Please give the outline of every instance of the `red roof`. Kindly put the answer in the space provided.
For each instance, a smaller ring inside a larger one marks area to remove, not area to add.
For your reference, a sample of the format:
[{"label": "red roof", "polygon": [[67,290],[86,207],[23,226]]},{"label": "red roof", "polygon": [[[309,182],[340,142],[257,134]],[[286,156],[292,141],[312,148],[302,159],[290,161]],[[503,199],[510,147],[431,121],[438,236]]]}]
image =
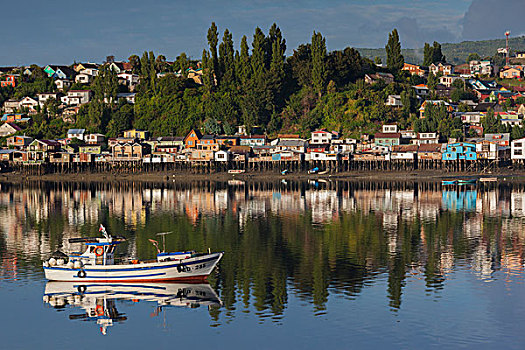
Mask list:
[{"label": "red roof", "polygon": [[401,138],[401,134],[399,133],[377,133],[373,136],[377,139],[377,138],[388,139],[397,139]]}]

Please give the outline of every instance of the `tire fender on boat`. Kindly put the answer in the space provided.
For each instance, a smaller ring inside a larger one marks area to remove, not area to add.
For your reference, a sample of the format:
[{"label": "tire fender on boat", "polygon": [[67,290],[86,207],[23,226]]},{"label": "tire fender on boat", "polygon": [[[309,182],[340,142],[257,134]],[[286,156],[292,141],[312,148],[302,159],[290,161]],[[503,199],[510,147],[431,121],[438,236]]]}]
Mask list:
[{"label": "tire fender on boat", "polygon": [[182,264],[180,264],[177,266],[177,270],[179,273],[183,272],[184,268]]},{"label": "tire fender on boat", "polygon": [[78,270],[77,276],[80,278],[85,278],[86,276],[86,272],[84,270],[80,270],[79,272]]},{"label": "tire fender on boat", "polygon": [[78,292],[82,294],[87,290],[85,289],[87,289],[85,285],[81,285],[77,287]]}]

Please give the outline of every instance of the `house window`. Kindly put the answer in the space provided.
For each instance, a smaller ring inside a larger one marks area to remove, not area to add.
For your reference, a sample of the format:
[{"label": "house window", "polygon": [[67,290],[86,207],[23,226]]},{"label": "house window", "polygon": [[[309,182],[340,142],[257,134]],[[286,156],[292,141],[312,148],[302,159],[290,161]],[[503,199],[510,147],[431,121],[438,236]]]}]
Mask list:
[{"label": "house window", "polygon": [[523,155],[522,149],[515,149],[514,151],[514,155],[519,156]]},{"label": "house window", "polygon": [[188,145],[191,145],[189,146],[193,145],[193,141],[189,140],[188,143]]},{"label": "house window", "polygon": [[514,146],[520,148],[522,147],[522,143],[515,143]]}]

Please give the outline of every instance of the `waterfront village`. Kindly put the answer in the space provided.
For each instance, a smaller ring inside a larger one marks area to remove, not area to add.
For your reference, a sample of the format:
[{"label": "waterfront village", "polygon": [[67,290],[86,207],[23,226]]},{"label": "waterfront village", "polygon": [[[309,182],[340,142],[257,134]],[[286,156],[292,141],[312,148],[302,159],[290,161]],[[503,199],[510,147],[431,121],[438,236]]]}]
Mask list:
[{"label": "waterfront village", "polygon": [[[427,67],[406,63],[401,70],[425,80],[430,74],[438,80],[433,87],[423,83],[412,86],[412,92],[417,100],[417,118],[425,120],[429,107],[445,110],[446,114],[462,126],[462,133],[448,138],[436,129],[417,132],[410,128],[402,128],[395,123],[384,123],[376,133],[362,133],[354,138],[344,137],[339,131],[322,128],[312,131],[309,136],[294,134],[276,134],[270,138],[263,127],[238,125],[232,134],[209,134],[196,127],[183,135],[153,136],[150,130],[131,128],[114,137],[89,132],[83,128],[69,128],[66,137],[54,140],[35,138],[26,135],[24,129],[33,123],[32,119],[51,99],[57,101],[59,114],[64,122],[73,124],[74,118],[80,107],[91,102],[94,93],[88,89],[71,89],[69,87],[92,83],[103,67],[108,68],[118,76],[118,84],[126,87],[126,92],[116,94],[119,102],[134,105],[136,95],[135,89],[142,78],[134,72],[130,63],[111,60],[103,64],[81,63],[70,66],[49,65],[41,68],[55,84],[54,91],[4,101],[0,127],[0,138],[4,138],[5,144],[0,151],[0,160],[6,169],[20,169],[45,164],[66,168],[75,164],[95,168],[99,164],[111,167],[141,169],[146,165],[186,164],[187,169],[195,165],[212,164],[221,170],[242,169],[258,169],[263,163],[270,169],[288,170],[287,163],[302,164],[293,169],[307,170],[328,168],[338,170],[337,164],[346,164],[344,170],[362,169],[354,165],[360,162],[371,164],[381,163],[380,169],[394,169],[384,163],[403,163],[416,164],[426,162],[441,170],[448,161],[456,162],[485,161],[484,168],[521,163],[525,158],[525,139],[520,131],[525,115],[525,88],[518,84],[503,84],[502,81],[520,81],[524,78],[525,65],[509,64],[498,68],[489,60],[473,60],[466,64],[433,63]],[[16,87],[35,67],[0,67],[0,83],[2,87]],[[364,84],[382,84],[386,86],[394,82],[394,74],[379,70],[364,75]],[[475,94],[475,98],[453,102],[450,95],[456,86],[466,87]],[[183,75],[198,85],[203,83],[203,68],[189,68]],[[390,109],[403,109],[403,96],[392,94],[384,102],[384,107]],[[493,129],[507,132],[486,132],[487,118],[493,118]],[[525,52],[516,52],[516,59],[525,59]],[[157,73],[158,79],[167,73]],[[468,166],[456,170],[470,170]],[[271,163],[280,165],[272,169]],[[169,74],[181,75],[180,71]]]}]

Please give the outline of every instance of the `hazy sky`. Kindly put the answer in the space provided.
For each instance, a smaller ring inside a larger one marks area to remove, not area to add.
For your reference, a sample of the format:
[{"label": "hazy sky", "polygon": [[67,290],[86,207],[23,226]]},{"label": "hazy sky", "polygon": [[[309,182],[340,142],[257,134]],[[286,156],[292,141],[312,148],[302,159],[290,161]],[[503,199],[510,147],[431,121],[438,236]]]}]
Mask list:
[{"label": "hazy sky", "polygon": [[2,28],[0,32],[0,65],[37,64],[69,64],[75,61],[103,61],[107,55],[113,55],[118,59],[125,59],[132,54],[140,54],[145,50],[163,53],[170,61],[182,52],[199,58],[206,43],[206,32],[213,20],[219,28],[220,36],[227,27],[233,34],[236,47],[244,33],[251,40],[255,27],[260,26],[266,34],[273,21],[277,23],[287,41],[288,53],[300,44],[310,41],[313,30],[319,31],[326,37],[329,50],[341,49],[347,46],[362,47],[384,47],[389,31],[396,27],[399,31],[403,47],[421,47],[425,41],[451,42],[464,40],[501,38],[505,29],[510,29],[513,37],[525,33],[525,0],[341,0],[329,1],[277,0],[227,1],[201,0],[190,1],[164,0],[92,1],[78,2],[67,0],[19,0],[2,3]]}]

